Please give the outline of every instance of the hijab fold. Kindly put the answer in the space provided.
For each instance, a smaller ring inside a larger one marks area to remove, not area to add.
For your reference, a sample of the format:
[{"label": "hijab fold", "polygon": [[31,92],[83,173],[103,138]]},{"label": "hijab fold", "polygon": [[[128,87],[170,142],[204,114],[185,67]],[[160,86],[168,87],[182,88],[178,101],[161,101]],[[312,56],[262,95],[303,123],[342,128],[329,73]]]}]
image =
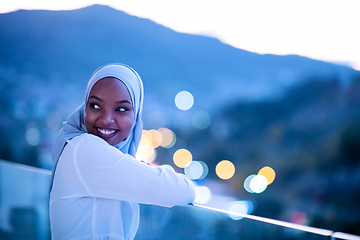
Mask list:
[{"label": "hijab fold", "polygon": [[51,182],[51,186],[58,161],[67,141],[82,134],[87,133],[84,120],[84,116],[85,110],[91,89],[92,89],[96,82],[106,77],[115,77],[125,84],[129,92],[131,97],[135,115],[135,120],[131,131],[129,135],[125,140],[114,146],[116,148],[125,154],[129,154],[135,158],[136,151],[140,142],[143,128],[143,124],[141,118],[142,115],[143,101],[144,94],[142,80],[135,70],[128,66],[123,64],[110,64],[99,68],[94,72],[87,86],[85,102],[75,110],[63,124],[63,127],[55,141],[53,149],[53,169]]}]

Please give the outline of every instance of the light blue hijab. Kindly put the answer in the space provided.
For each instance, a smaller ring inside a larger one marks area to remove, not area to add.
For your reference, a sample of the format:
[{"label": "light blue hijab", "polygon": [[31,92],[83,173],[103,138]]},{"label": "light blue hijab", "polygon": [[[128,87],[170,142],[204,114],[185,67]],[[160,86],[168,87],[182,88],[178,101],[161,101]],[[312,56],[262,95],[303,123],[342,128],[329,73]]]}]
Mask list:
[{"label": "light blue hijab", "polygon": [[63,123],[63,127],[55,141],[53,149],[53,169],[51,182],[51,186],[58,161],[67,141],[82,134],[87,133],[84,120],[84,116],[85,110],[91,89],[95,84],[98,81],[106,77],[115,77],[124,83],[127,87],[131,96],[133,106],[135,115],[135,121],[133,125],[132,130],[126,139],[115,146],[118,149],[125,154],[130,154],[134,158],[142,135],[143,125],[141,118],[142,114],[144,93],[142,81],[137,72],[129,66],[122,64],[110,64],[99,68],[93,74],[87,86],[85,102],[75,110],[75,112],[70,115],[66,122]]}]

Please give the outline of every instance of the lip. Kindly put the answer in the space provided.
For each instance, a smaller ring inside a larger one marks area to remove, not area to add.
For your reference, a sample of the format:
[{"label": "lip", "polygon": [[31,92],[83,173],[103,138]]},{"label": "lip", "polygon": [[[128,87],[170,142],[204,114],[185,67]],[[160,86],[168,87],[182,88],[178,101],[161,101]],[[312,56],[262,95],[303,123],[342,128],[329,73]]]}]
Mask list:
[{"label": "lip", "polygon": [[[103,128],[97,127],[96,130],[98,136],[104,139],[109,139],[113,137],[117,134],[118,130],[109,128]],[[108,133],[109,131],[111,133]],[[105,133],[106,131],[107,133]]]}]

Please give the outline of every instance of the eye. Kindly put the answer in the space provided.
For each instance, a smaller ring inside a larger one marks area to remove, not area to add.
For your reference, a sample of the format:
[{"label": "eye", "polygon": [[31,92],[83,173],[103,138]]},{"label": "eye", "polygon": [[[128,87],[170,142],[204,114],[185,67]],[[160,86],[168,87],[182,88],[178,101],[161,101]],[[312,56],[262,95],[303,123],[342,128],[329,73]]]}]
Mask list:
[{"label": "eye", "polygon": [[90,107],[93,109],[100,109],[100,106],[98,104],[92,103],[91,102]]},{"label": "eye", "polygon": [[116,111],[125,112],[129,110],[128,108],[124,107],[120,107],[116,109]]}]

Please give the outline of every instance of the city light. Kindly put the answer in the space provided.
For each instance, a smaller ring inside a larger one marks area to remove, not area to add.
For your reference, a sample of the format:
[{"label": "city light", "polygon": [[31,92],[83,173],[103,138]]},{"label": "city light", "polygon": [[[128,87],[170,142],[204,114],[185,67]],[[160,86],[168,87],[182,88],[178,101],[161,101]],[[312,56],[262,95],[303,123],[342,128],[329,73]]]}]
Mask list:
[{"label": "city light", "polygon": [[150,131],[143,130],[142,133],[141,141],[140,141],[136,154],[136,159],[144,161],[149,163],[153,162],[156,158],[156,151],[153,144],[153,143],[154,138]]},{"label": "city light", "polygon": [[267,166],[260,169],[257,175],[253,174],[247,177],[244,182],[244,188],[247,192],[252,193],[261,193],[266,190],[267,186],[271,184],[274,180],[276,175],[274,170],[271,167]]},{"label": "city light", "polygon": [[28,128],[26,132],[26,139],[29,145],[33,146],[37,146],[39,144],[40,140],[40,134],[38,128],[34,126],[31,125],[34,125],[30,123]]},{"label": "city light", "polygon": [[207,164],[201,161],[192,161],[190,165],[186,167],[185,167],[184,171],[185,175],[194,180],[198,180],[202,179],[206,177],[208,173],[208,169]]},{"label": "city light", "polygon": [[193,106],[194,102],[194,98],[192,94],[190,92],[186,91],[182,91],[178,93],[175,98],[175,104],[180,110],[184,110],[184,111],[189,109]]},{"label": "city light", "polygon": [[173,160],[176,166],[178,166],[180,168],[184,168],[188,166],[192,161],[192,156],[191,152],[185,149],[180,149],[176,151],[173,156]]},{"label": "city light", "polygon": [[263,175],[267,180],[269,186],[274,180],[275,178],[275,171],[270,167],[266,166],[259,170],[258,175]]},{"label": "city light", "polygon": [[170,148],[175,145],[176,141],[176,136],[174,132],[167,128],[162,128],[158,129],[159,133],[162,135],[162,141],[160,145],[162,147],[166,148]]},{"label": "city light", "polygon": [[235,173],[235,167],[233,163],[227,160],[223,160],[216,165],[216,169],[215,170],[218,177],[225,180],[232,178]]},{"label": "city light", "polygon": [[151,134],[152,138],[152,144],[154,148],[155,148],[159,147],[162,142],[162,134],[157,130],[152,129],[148,131]]},{"label": "city light", "polygon": [[[250,201],[234,201],[230,203],[228,209],[229,212],[237,213],[241,215],[247,214],[251,214],[254,208],[254,204]],[[239,220],[243,218],[242,216],[231,214],[228,216],[234,220]]]}]

